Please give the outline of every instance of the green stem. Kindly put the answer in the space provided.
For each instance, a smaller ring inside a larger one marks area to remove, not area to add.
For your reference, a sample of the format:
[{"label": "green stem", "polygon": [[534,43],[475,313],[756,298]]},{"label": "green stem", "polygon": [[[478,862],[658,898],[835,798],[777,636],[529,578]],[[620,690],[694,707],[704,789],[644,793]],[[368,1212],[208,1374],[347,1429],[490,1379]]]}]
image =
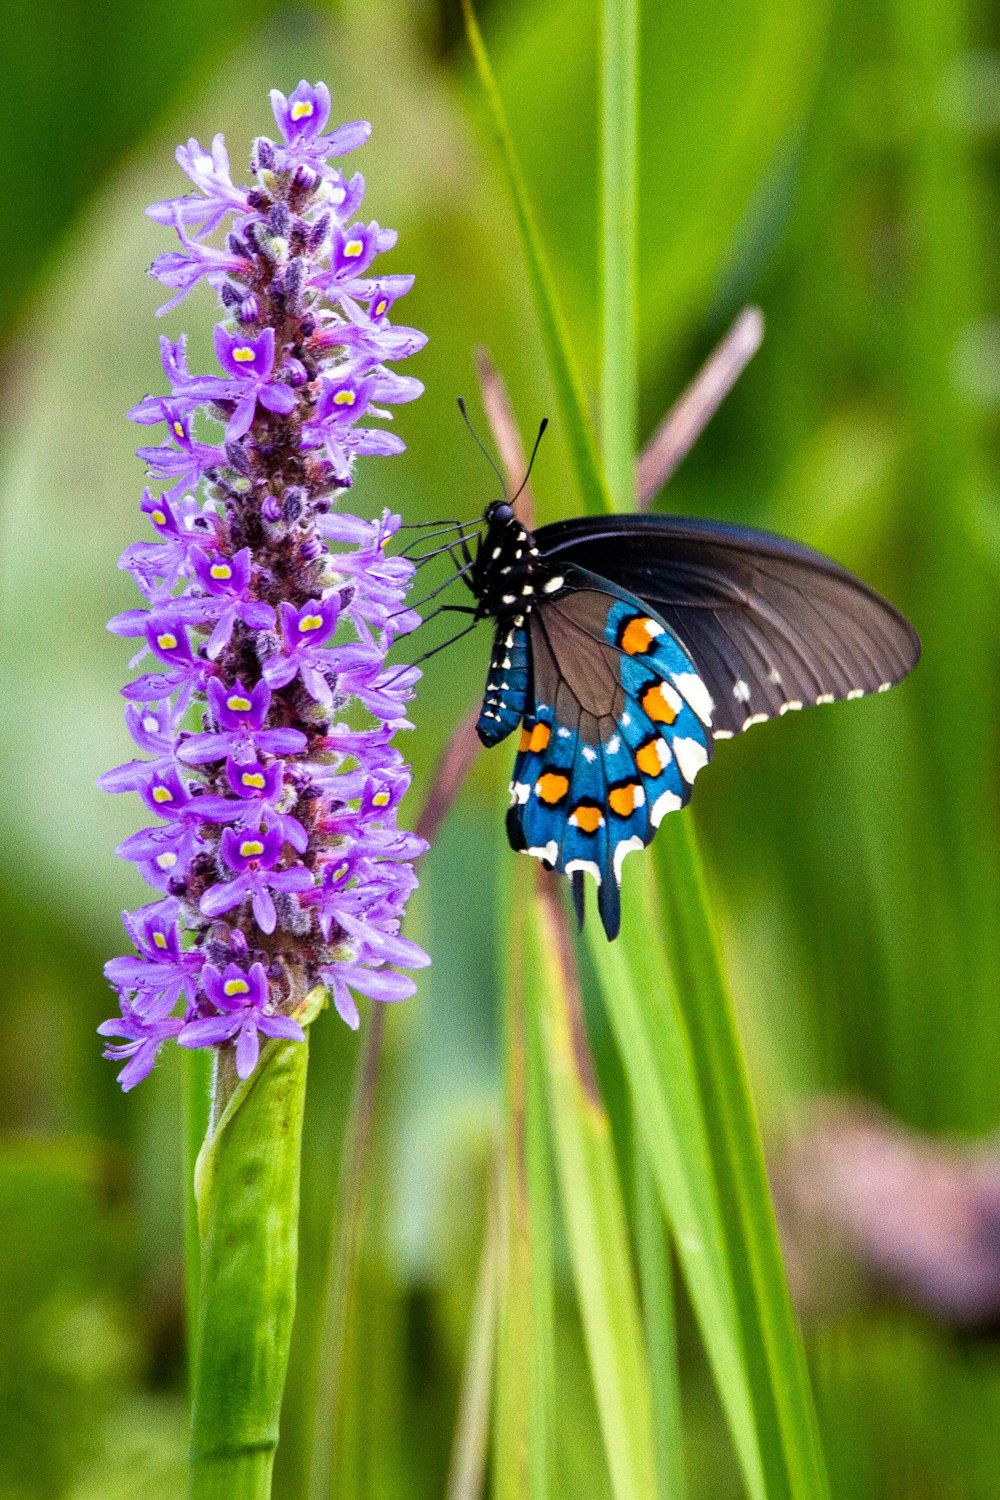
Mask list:
[{"label": "green stem", "polygon": [[196,1193],[201,1241],[201,1286],[197,1368],[195,1374],[191,1431],[190,1500],[268,1500],[295,1303],[301,1133],[308,1059],[308,1042],[271,1042],[265,1047],[258,1068],[244,1084],[234,1080],[230,1052],[218,1052],[211,1128],[197,1162]]},{"label": "green stem", "polygon": [[636,316],[637,136],[638,117],[638,0],[603,0],[602,95],[601,301],[602,313],[601,446],[608,486],[616,508],[624,511],[635,507],[634,461],[637,421]]}]

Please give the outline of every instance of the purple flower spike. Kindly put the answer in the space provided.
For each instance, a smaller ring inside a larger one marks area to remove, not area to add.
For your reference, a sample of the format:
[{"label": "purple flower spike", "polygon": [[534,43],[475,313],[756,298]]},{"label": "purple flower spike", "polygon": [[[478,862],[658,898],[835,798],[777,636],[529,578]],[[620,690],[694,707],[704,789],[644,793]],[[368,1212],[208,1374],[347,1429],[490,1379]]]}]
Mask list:
[{"label": "purple flower spike", "polygon": [[119,993],[120,1014],[99,1028],[126,1090],[148,1074],[163,1043],[232,1048],[241,1079],[254,1072],[263,1038],[302,1041],[296,1011],[316,985],[326,983],[335,1008],[350,1026],[359,1025],[358,993],[378,1002],[404,998],[415,986],[398,968],[417,969],[429,960],[400,930],[423,842],[396,824],[410,773],[394,743],[419,673],[385,666],[391,642],[420,622],[404,603],[414,567],[386,550],[401,521],[393,515],[365,519],[339,510],[359,456],[398,453],[405,445],[383,424],[423,386],[389,368],[423,348],[423,333],[391,323],[392,306],[413,286],[411,275],[377,273],[375,259],[395,244],[395,232],[361,218],[366,182],[331,162],[365,143],[371,128],[361,120],[329,130],[331,102],[327,86],[301,81],[290,95],[271,94],[280,140],[254,143],[249,186],[235,182],[221,135],[206,149],[193,138],[176,153],[191,190],[153,205],[148,215],[177,236],[177,247],[155,259],[150,273],[172,293],[165,312],[202,281],[217,292],[222,310],[214,332],[216,372],[191,371],[185,334],[159,340],[166,390],[143,397],[129,415],[150,433],[138,452],[149,477],[141,502],[147,533],[119,559],[140,590],[140,605],[115,615],[108,628],[133,642],[139,673],[124,688],[126,725],[139,754],[99,778],[103,790],[136,792],[153,821],[117,846],[160,897],[122,918],[134,952],[108,961],[105,975]]}]

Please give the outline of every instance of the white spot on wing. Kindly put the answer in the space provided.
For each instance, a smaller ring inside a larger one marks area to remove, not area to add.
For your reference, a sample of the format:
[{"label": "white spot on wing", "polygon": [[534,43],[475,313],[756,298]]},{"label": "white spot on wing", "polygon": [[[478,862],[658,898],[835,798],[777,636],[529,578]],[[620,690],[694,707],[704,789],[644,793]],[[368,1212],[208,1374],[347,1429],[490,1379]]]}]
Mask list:
[{"label": "white spot on wing", "polygon": [[817,705],[834,703],[835,699],[834,695],[829,693],[825,693],[818,696],[815,701]]},{"label": "white spot on wing", "polygon": [[801,710],[803,706],[801,700],[789,700],[782,704],[779,709],[779,715],[783,715],[789,712]]},{"label": "white spot on wing", "polygon": [[557,575],[546,582],[543,587],[545,593],[555,593],[564,586],[565,580],[563,576]]},{"label": "white spot on wing", "polygon": [[742,730],[745,731],[756,724],[768,722],[769,715],[764,713],[759,713],[750,716],[745,720],[742,726]]},{"label": "white spot on wing", "polygon": [[601,884],[602,876],[599,866],[594,862],[580,859],[568,861],[564,868],[565,874],[570,875],[578,871],[592,874],[599,886]]},{"label": "white spot on wing", "polygon": [[572,732],[567,726],[560,726],[557,731],[558,736],[561,738],[572,738]]},{"label": "white spot on wing", "polygon": [[523,851],[530,856],[554,865],[558,858],[558,843],[554,840],[550,840],[546,845],[538,847],[530,847]]},{"label": "white spot on wing", "polygon": [[632,836],[619,842],[614,850],[613,861],[613,868],[616,881],[620,886],[622,874],[622,865],[627,854],[644,848],[643,840],[637,836]]},{"label": "white spot on wing", "polygon": [[518,805],[526,803],[530,794],[531,789],[530,785],[523,783],[512,782],[510,786],[511,800],[511,805]]},{"label": "white spot on wing", "polygon": [[[609,755],[616,755],[619,751],[621,747],[621,741],[619,736],[615,734],[607,742],[606,750]],[[624,723],[624,715],[623,720]]]},{"label": "white spot on wing", "polygon": [[672,791],[665,791],[657,799],[650,809],[650,818],[654,827],[658,827],[664,816],[673,811],[680,809],[683,805],[682,798]]},{"label": "white spot on wing", "polygon": [[672,676],[673,683],[691,708],[704,725],[710,726],[715,705],[706,685],[701,677],[694,673],[679,673]]},{"label": "white spot on wing", "polygon": [[597,757],[597,753],[595,749],[588,745],[581,746],[581,752],[584,758],[590,763],[596,761]]},{"label": "white spot on wing", "polygon": [[672,749],[684,779],[691,783],[707,762],[708,758],[706,747],[699,742],[689,738],[679,737],[672,742]]},{"label": "white spot on wing", "polygon": [[848,701],[856,700],[864,696],[864,689],[857,688],[849,691],[846,696]]},{"label": "white spot on wing", "polygon": [[891,682],[885,682],[881,684],[877,688],[878,693],[883,693],[889,691],[893,685]]},{"label": "white spot on wing", "polygon": [[734,698],[739,702],[745,703],[749,701],[750,697],[750,688],[746,681],[742,679],[738,679],[734,684],[732,690]]},{"label": "white spot on wing", "polygon": [[725,729],[720,729],[713,732],[713,738],[716,740],[725,740],[733,737],[733,732]]}]

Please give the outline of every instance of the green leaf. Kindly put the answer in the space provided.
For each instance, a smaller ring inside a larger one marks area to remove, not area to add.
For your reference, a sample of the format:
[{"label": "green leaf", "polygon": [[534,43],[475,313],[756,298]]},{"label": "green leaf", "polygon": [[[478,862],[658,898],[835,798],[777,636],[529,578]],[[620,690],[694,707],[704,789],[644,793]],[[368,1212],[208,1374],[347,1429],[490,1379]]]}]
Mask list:
[{"label": "green leaf", "polygon": [[520,234],[536,309],[562,421],[583,506],[588,513],[597,514],[614,509],[598,456],[582,383],[574,361],[565,322],[546,261],[540,235],[497,85],[470,0],[462,0],[469,44],[496,133]]},{"label": "green leaf", "polygon": [[654,1500],[657,1490],[650,1387],[625,1214],[609,1121],[600,1094],[586,1036],[572,948],[559,893],[547,881],[534,905],[529,967],[531,996],[540,1013],[544,1039],[549,1100],[562,1205],[568,1233],[571,1259],[612,1484],[617,1500]]}]

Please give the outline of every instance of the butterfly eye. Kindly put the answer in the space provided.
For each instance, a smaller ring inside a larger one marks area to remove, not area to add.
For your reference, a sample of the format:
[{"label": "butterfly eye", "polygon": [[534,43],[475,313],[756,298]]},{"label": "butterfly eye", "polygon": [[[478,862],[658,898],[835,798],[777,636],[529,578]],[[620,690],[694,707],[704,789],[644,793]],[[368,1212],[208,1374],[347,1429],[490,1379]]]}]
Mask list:
[{"label": "butterfly eye", "polygon": [[514,518],[513,506],[505,502],[496,502],[488,510],[488,518],[491,523],[506,524]]}]

